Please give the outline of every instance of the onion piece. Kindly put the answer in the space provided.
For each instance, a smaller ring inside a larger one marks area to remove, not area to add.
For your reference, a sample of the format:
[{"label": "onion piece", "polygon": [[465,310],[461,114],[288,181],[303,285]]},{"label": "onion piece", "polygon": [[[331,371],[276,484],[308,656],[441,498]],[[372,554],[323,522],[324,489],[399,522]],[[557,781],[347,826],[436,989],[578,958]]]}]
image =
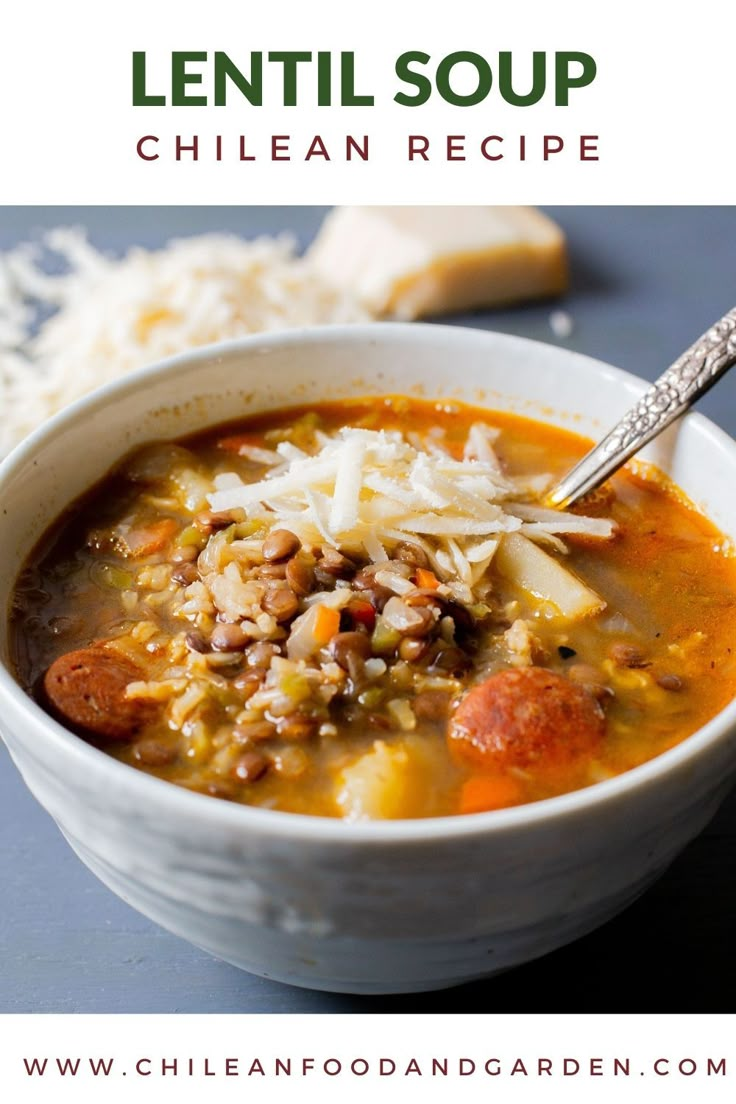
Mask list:
[{"label": "onion piece", "polygon": [[392,597],[387,602],[382,612],[383,618],[388,625],[399,632],[405,633],[420,627],[425,623],[425,619],[417,610],[410,607],[399,597]]}]

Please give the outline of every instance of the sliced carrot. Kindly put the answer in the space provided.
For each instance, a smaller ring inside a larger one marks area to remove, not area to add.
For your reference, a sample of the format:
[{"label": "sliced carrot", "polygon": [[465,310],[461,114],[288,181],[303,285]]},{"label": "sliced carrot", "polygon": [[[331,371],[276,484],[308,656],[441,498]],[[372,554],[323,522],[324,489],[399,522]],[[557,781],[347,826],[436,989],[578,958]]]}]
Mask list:
[{"label": "sliced carrot", "polygon": [[437,589],[440,585],[440,581],[432,571],[422,568],[417,568],[416,573],[416,582],[417,586],[423,589]]},{"label": "sliced carrot", "polygon": [[239,453],[243,446],[247,446],[264,448],[263,438],[256,434],[240,434],[221,438],[217,443],[217,448],[233,453]]},{"label": "sliced carrot", "polygon": [[150,524],[136,528],[132,528],[119,538],[125,547],[126,554],[134,558],[143,558],[161,551],[169,544],[179,529],[179,523],[172,518],[163,518]]},{"label": "sliced carrot", "polygon": [[521,799],[521,788],[515,780],[507,776],[476,776],[466,781],[461,790],[458,813],[469,814],[503,808],[519,803]]},{"label": "sliced carrot", "polygon": [[339,631],[340,619],[340,611],[323,605],[317,607],[314,624],[313,635],[316,642],[320,647],[327,645],[334,635]]}]

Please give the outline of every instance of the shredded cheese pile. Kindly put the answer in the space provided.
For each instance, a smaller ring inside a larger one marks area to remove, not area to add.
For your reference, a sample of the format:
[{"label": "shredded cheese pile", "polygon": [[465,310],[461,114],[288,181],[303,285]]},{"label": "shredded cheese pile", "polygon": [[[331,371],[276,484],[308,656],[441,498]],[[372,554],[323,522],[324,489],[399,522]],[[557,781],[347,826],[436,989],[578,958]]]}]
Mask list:
[{"label": "shredded cheese pile", "polygon": [[318,433],[319,449],[312,456],[288,442],[279,443],[275,451],[242,447],[243,455],[271,467],[266,479],[246,484],[233,472],[218,475],[208,501],[214,511],[244,510],[249,519],[261,519],[271,526],[289,528],[306,545],[328,544],[343,551],[356,551],[378,564],[388,560],[390,551],[398,542],[414,542],[424,550],[440,580],[451,585],[458,600],[472,602],[473,590],[485,574],[503,534],[517,532],[565,551],[559,535],[580,534],[603,539],[613,536],[614,524],[609,520],[544,509],[528,501],[550,477],[527,481],[506,477],[491,446],[498,431],[477,422],[470,430],[463,460],[454,459],[440,444],[440,438],[428,439],[426,448],[417,447],[400,433],[343,427],[334,437]]},{"label": "shredded cheese pile", "polygon": [[[39,244],[24,244],[0,256],[0,457],[45,419],[90,390],[137,368],[186,349],[261,331],[321,323],[358,321],[367,317],[352,297],[328,285],[295,251],[295,244],[288,236],[244,241],[232,235],[204,235],[172,242],[157,251],[134,248],[118,260],[100,253],[87,242],[83,231],[59,228],[46,234]],[[62,267],[62,273],[50,276],[47,270]]]}]

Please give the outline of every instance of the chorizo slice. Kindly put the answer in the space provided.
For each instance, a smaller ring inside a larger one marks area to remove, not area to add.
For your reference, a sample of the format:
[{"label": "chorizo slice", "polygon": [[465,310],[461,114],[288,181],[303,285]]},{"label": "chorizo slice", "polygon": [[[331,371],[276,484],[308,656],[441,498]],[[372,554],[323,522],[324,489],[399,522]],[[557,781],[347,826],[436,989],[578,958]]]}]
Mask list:
[{"label": "chorizo slice", "polygon": [[463,761],[486,770],[503,770],[511,767],[550,770],[567,767],[596,752],[605,733],[605,716],[599,703],[587,689],[551,671],[536,667],[500,671],[469,691],[450,719],[448,737],[450,747]]},{"label": "chorizo slice", "polygon": [[125,697],[128,684],[143,677],[141,668],[132,660],[98,643],[62,655],[51,664],[43,679],[43,690],[48,704],[61,721],[73,729],[94,737],[101,743],[117,743],[132,740],[146,724],[155,719],[159,708],[155,703]]}]

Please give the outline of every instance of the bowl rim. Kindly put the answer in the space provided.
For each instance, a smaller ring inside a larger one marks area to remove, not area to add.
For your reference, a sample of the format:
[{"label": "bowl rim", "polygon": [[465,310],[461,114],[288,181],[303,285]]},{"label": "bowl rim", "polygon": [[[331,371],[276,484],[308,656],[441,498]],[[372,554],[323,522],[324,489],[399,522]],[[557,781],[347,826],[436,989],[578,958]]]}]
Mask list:
[{"label": "bowl rim", "polygon": [[[736,736],[736,698],[685,740],[649,760],[614,777],[568,793],[511,808],[471,814],[393,820],[352,822],[326,816],[284,812],[215,799],[135,769],[81,739],[44,711],[17,682],[8,665],[0,659],[0,703],[5,698],[35,733],[36,744],[39,730],[58,756],[68,758],[75,767],[108,781],[117,793],[156,803],[171,813],[207,822],[211,829],[247,829],[278,838],[286,837],[339,846],[426,843],[506,833],[560,821],[607,808],[660,783],[667,776],[684,769],[715,744]],[[600,377],[623,384],[632,394],[643,393],[649,382],[596,358],[545,342],[478,327],[432,323],[372,322],[313,326],[250,335],[192,349],[141,368],[100,387],[72,403],[34,430],[0,462],[0,497],[8,480],[54,437],[123,396],[146,388],[149,380],[176,376],[180,369],[234,354],[292,345],[391,340],[420,345],[440,335],[459,342],[471,339],[544,350],[585,364]],[[736,441],[704,416],[690,412],[685,419],[736,467]],[[1,613],[7,623],[8,611]]]}]

